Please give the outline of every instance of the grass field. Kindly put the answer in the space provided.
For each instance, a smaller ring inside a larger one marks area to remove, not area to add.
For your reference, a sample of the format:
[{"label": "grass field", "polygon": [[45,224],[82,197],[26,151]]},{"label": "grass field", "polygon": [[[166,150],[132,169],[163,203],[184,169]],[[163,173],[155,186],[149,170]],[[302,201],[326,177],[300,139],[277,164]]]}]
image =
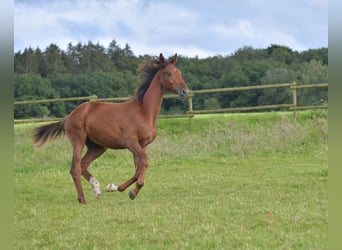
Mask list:
[{"label": "grass field", "polygon": [[[159,120],[159,133],[157,139],[149,148],[150,164],[144,187],[136,200],[130,201],[127,191],[123,193],[105,193],[97,200],[91,195],[91,186],[84,180],[83,185],[88,205],[78,205],[75,189],[69,171],[71,159],[71,148],[67,139],[59,139],[41,149],[35,149],[30,140],[30,131],[39,124],[15,125],[15,157],[14,176],[15,180],[14,249],[327,249],[328,205],[327,185],[328,181],[328,128],[326,111],[299,112],[298,121],[293,121],[291,113],[272,113],[209,115],[195,116],[190,127],[187,119],[175,119]],[[121,184],[133,174],[133,160],[131,154],[125,151],[108,151],[92,164],[90,170],[99,181],[103,190],[107,183]]]}]

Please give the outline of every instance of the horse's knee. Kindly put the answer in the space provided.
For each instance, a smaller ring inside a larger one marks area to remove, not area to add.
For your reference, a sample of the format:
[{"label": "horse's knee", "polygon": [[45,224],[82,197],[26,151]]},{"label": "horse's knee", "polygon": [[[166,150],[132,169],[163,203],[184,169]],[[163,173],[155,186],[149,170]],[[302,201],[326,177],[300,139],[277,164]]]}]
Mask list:
[{"label": "horse's knee", "polygon": [[132,178],[135,183],[138,179],[140,174],[139,175],[139,171],[136,171]]},{"label": "horse's knee", "polygon": [[74,180],[79,179],[81,175],[81,172],[76,170],[75,168],[71,168],[69,172],[70,172],[70,174]]},{"label": "horse's knee", "polygon": [[148,156],[145,156],[142,161],[142,164],[145,169],[147,169],[149,165],[149,161],[147,157]]},{"label": "horse's knee", "polygon": [[70,175],[74,178],[75,177],[75,173],[74,169],[70,169],[69,174],[70,172]]},{"label": "horse's knee", "polygon": [[144,181],[137,181],[137,183],[136,184],[139,189],[141,189],[144,185]]}]

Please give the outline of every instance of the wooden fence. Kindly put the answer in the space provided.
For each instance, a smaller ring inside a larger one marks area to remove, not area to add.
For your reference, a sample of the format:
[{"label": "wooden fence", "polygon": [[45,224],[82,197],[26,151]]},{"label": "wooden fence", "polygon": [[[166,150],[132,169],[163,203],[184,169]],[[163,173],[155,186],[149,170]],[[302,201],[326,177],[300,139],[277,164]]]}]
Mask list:
[{"label": "wooden fence", "polygon": [[[284,83],[264,85],[251,86],[227,88],[223,88],[199,90],[195,90],[191,91],[188,97],[188,109],[185,114],[167,115],[160,115],[159,118],[169,118],[186,117],[190,118],[190,123],[192,117],[197,114],[206,114],[213,113],[232,112],[263,110],[276,109],[287,109],[293,111],[294,118],[296,118],[296,110],[317,109],[327,109],[329,104],[323,105],[297,106],[297,90],[307,88],[328,88],[328,83],[314,84],[304,84],[298,85],[295,82],[291,83]],[[245,107],[212,109],[200,110],[194,110],[193,105],[193,99],[198,95],[202,94],[219,93],[252,90],[268,89],[271,88],[290,88],[292,95],[292,103],[284,104],[279,104]],[[20,105],[33,104],[57,102],[78,101],[97,101],[114,102],[126,101],[132,97],[99,98],[95,95],[91,96],[79,97],[64,98],[52,99],[36,100],[18,101],[14,102],[14,105]],[[24,119],[14,120],[15,123],[20,123],[35,122],[56,120],[59,118],[41,118],[37,119]],[[172,98],[178,98],[178,95],[165,95],[163,99]]]}]

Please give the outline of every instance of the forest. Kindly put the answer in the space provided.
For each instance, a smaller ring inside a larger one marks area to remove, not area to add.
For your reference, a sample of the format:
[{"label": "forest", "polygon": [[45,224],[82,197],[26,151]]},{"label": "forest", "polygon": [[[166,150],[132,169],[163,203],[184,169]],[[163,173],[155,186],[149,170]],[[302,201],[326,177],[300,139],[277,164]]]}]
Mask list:
[{"label": "forest", "polygon": [[[142,55],[136,56],[129,45],[121,46],[114,39],[107,47],[90,41],[74,45],[70,42],[65,52],[55,44],[50,44],[44,51],[38,47],[34,49],[30,47],[14,53],[14,101],[87,96],[96,95],[100,98],[132,96],[139,84],[137,74],[138,65],[154,56],[159,55],[160,51],[156,51],[154,55]],[[312,84],[328,82],[328,48],[311,49],[299,52],[286,46],[272,44],[268,47],[263,49],[244,46],[229,55],[215,55],[205,58],[178,56],[177,66],[182,72],[184,79],[191,90],[260,85],[295,82],[299,84]],[[197,95],[192,102],[196,110],[206,109],[255,106],[260,105],[291,103],[290,90],[283,88],[271,89]],[[79,104],[79,102],[54,103],[23,105],[14,105],[14,119],[40,117],[63,117]],[[316,105],[328,102],[328,92],[326,88],[315,88],[298,90],[298,105]],[[175,99],[164,99],[161,114],[184,113],[187,109],[187,101]]]}]

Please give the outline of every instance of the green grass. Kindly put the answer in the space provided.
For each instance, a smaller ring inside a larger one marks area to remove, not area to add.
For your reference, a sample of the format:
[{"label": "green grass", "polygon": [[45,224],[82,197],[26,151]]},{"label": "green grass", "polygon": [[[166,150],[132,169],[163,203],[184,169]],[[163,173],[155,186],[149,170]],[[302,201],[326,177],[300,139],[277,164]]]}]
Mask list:
[{"label": "green grass", "polygon": [[[149,149],[150,163],[144,187],[135,201],[131,201],[126,193],[103,193],[98,201],[92,196],[90,184],[83,180],[83,186],[88,204],[84,206],[78,204],[74,185],[69,174],[71,148],[67,139],[60,139],[41,149],[34,149],[29,137],[31,129],[39,124],[15,125],[15,158],[14,175],[15,179],[14,244],[15,249],[327,249],[328,208],[327,187],[328,178],[327,147],[327,113],[317,112],[299,112],[297,122],[293,121],[290,113],[270,113],[211,115],[195,116],[190,127],[187,119],[176,119],[160,120],[158,125],[159,135]],[[131,154],[125,151],[108,151],[92,164],[90,170],[102,184],[102,189],[108,183],[120,184],[133,174],[133,160]]]}]

